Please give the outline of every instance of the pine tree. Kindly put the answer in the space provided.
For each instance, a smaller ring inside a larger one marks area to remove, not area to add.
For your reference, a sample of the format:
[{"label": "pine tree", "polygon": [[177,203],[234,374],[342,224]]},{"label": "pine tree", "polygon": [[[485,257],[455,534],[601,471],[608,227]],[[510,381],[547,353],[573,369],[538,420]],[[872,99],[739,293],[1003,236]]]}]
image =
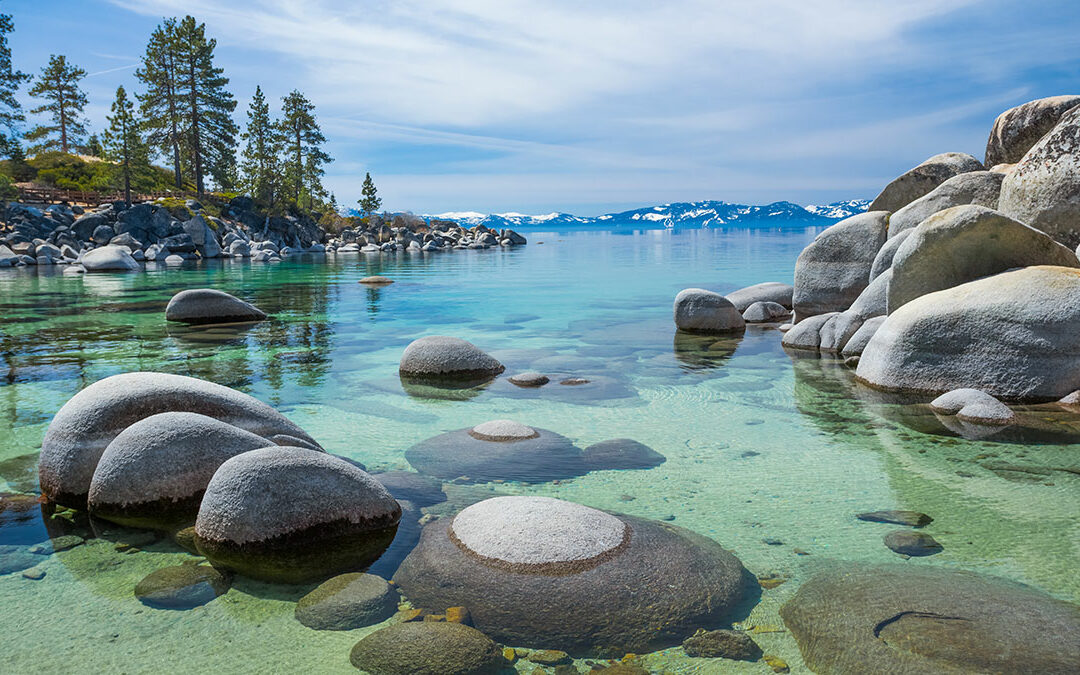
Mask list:
[{"label": "pine tree", "polygon": [[7,130],[7,134],[0,137],[0,155],[15,159],[22,151],[17,137],[20,131],[19,127],[25,120],[25,116],[15,95],[20,85],[30,79],[30,75],[14,69],[12,63],[12,55],[7,35],[15,29],[11,15],[0,14],[0,124]]},{"label": "pine tree", "polygon": [[116,93],[116,98],[111,107],[112,114],[107,117],[109,127],[104,136],[106,158],[117,163],[123,183],[126,203],[129,207],[131,203],[131,191],[133,180],[147,174],[149,167],[149,151],[140,134],[140,124],[135,115],[134,103],[128,98],[124,87],[120,86]]},{"label": "pine tree", "polygon": [[87,141],[85,149],[87,155],[94,157],[103,157],[103,148],[102,143],[98,135],[96,133],[91,135]]},{"label": "pine tree", "polygon": [[381,199],[377,195],[377,190],[371,177],[370,173],[366,173],[362,188],[362,197],[358,202],[364,214],[373,214],[381,207]]},{"label": "pine tree", "polygon": [[205,24],[198,24],[190,14],[180,22],[175,30],[174,43],[177,52],[176,93],[182,105],[186,149],[190,155],[196,189],[199,194],[203,194],[205,174],[211,174],[220,185],[229,181],[229,173],[235,162],[234,148],[237,128],[231,117],[237,103],[225,87],[230,80],[223,75],[223,69],[214,66],[212,57],[217,41],[205,37]]},{"label": "pine tree", "polygon": [[34,114],[49,113],[52,125],[38,125],[26,135],[30,142],[41,141],[30,150],[36,152],[58,149],[67,154],[71,147],[78,144],[80,139],[86,132],[85,123],[81,116],[87,101],[85,93],[77,85],[86,74],[84,70],[68,63],[63,55],[51,55],[38,80],[28,92],[31,96],[48,101],[30,111]]},{"label": "pine tree", "polygon": [[138,96],[144,128],[148,133],[148,142],[163,154],[172,158],[175,188],[182,190],[184,186],[183,180],[184,170],[182,152],[184,136],[181,130],[181,103],[177,89],[178,78],[177,53],[177,19],[165,19],[152,34],[142,60],[142,65],[136,72],[136,76],[146,87],[146,92]]},{"label": "pine tree", "polygon": [[277,189],[280,182],[278,156],[281,149],[281,144],[279,131],[270,117],[269,106],[261,89],[258,85],[247,113],[248,120],[247,127],[240,137],[246,142],[242,153],[241,174],[241,186],[256,200],[269,207],[273,206],[277,195]]},{"label": "pine tree", "polygon": [[325,141],[314,114],[314,105],[300,92],[295,90],[283,98],[282,119],[277,123],[284,147],[285,182],[294,203],[299,207],[303,201],[307,201],[307,207],[312,208],[314,200],[326,196],[320,180],[324,172],[322,166],[334,160],[319,148]]}]

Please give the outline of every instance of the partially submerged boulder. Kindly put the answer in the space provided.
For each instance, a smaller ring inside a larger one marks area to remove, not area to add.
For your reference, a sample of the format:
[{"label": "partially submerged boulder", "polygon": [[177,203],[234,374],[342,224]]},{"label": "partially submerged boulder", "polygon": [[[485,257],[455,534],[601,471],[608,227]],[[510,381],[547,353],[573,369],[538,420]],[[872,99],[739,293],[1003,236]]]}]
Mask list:
[{"label": "partially submerged boulder", "polygon": [[427,622],[406,622],[383,628],[368,635],[355,644],[350,654],[351,663],[357,668],[376,675],[495,675],[503,669],[505,661],[497,644],[478,630],[459,623]]},{"label": "partially submerged boulder", "polygon": [[203,605],[228,592],[232,581],[228,574],[207,565],[177,565],[156,570],[141,580],[135,587],[134,594],[144,604],[154,608],[183,610]]},{"label": "partially submerged boulder", "polygon": [[846,310],[859,296],[869,283],[870,272],[877,253],[885,242],[889,221],[889,213],[882,211],[871,211],[850,217],[824,230],[800,254],[796,263],[793,302],[796,320],[801,321],[811,316]]},{"label": "partially submerged boulder", "polygon": [[1015,415],[1009,407],[987,393],[976,389],[966,388],[951,391],[939,396],[931,402],[930,407],[934,412],[945,415],[954,415],[962,421],[977,424],[1000,425],[1009,424],[1015,419]]},{"label": "partially submerged boulder", "polygon": [[702,289],[692,288],[681,291],[676,297],[673,308],[674,321],[678,330],[699,333],[718,333],[739,332],[745,329],[745,322],[741,314],[729,300],[720,294]]},{"label": "partially submerged boulder", "polygon": [[1001,164],[1014,164],[1020,161],[1029,150],[1033,146],[1056,126],[1064,114],[1080,104],[1080,96],[1064,95],[1038,99],[1010,109],[1000,114],[995,121],[987,142],[984,165],[988,168]]},{"label": "partially submerged boulder", "polygon": [[952,152],[934,155],[890,182],[869,206],[868,211],[882,211],[895,212],[919,198],[927,194],[947,180],[961,173],[984,170],[982,163],[969,154]]},{"label": "partially submerged boulder", "polygon": [[82,254],[80,261],[83,267],[88,272],[129,271],[137,271],[141,269],[140,265],[132,256],[127,247],[110,245],[91,250]]},{"label": "partially submerged boulder", "polygon": [[376,624],[390,617],[397,611],[398,595],[385,579],[371,574],[357,573],[348,573],[328,579],[298,601],[295,610],[295,618],[305,626],[318,630],[350,630]]},{"label": "partially submerged boulder", "polygon": [[663,455],[644,444],[629,438],[618,438],[599,442],[585,448],[583,452],[583,459],[587,468],[591,470],[617,470],[648,469],[658,466],[667,460]]},{"label": "partially submerged boulder", "polygon": [[735,307],[740,312],[745,312],[748,307],[757,302],[770,302],[779,304],[789,310],[792,308],[792,302],[794,287],[790,284],[775,282],[764,282],[740,289],[725,296]]},{"label": "partially submerged boulder", "polygon": [[763,302],[759,301],[752,304],[743,312],[743,319],[748,323],[761,323],[774,322],[781,319],[786,319],[790,314],[790,310],[779,303],[771,302]]},{"label": "partially submerged boulder", "polygon": [[407,346],[401,358],[399,372],[402,378],[417,382],[447,383],[462,382],[485,382],[506,370],[500,362],[479,349],[471,343],[459,338],[444,336],[429,336],[414,341]]},{"label": "partially submerged boulder", "polygon": [[190,324],[201,324],[260,321],[268,317],[264,312],[251,304],[222,291],[207,288],[183,290],[172,297],[166,308],[165,314],[168,321],[175,321]]}]

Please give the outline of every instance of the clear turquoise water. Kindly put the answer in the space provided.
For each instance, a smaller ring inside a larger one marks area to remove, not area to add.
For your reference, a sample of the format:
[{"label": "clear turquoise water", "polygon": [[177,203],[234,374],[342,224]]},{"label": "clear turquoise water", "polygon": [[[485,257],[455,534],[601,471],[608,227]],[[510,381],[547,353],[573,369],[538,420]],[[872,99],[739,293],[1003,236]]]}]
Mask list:
[{"label": "clear turquoise water", "polygon": [[[715,538],[756,574],[788,576],[789,582],[768,591],[745,623],[764,650],[788,661],[793,672],[807,672],[776,610],[815,569],[845,561],[903,562],[881,542],[893,526],[856,521],[858,511],[901,508],[923,511],[936,519],[926,530],[945,546],[944,553],[904,564],[961,567],[1024,581],[1065,599],[1080,602],[1080,483],[1076,420],[1056,410],[1030,409],[1029,416],[1044,426],[1040,432],[969,441],[948,433],[920,406],[884,404],[854,385],[846,368],[828,360],[796,358],[782,351],[776,330],[751,328],[740,340],[677,339],[670,315],[673,295],[689,285],[727,291],[761,281],[790,280],[796,256],[818,231],[735,230],[529,233],[530,245],[512,250],[462,251],[432,255],[340,256],[328,264],[301,256],[276,265],[229,261],[143,274],[64,277],[57,272],[0,269],[0,492],[35,492],[37,451],[51,415],[80,388],[109,374],[152,369],[200,377],[244,390],[278,407],[333,452],[357,459],[374,469],[408,469],[403,450],[434,434],[504,417],[559,432],[584,445],[627,435],[665,454],[667,463],[647,471],[601,471],[556,484],[445,485],[450,501],[427,510],[444,514],[492,494],[545,494],[648,518],[663,518]],[[68,551],[42,556],[43,580],[30,580],[17,573],[0,576],[0,639],[7,672],[302,672],[351,672],[348,649],[371,629],[338,633],[305,629],[291,616],[296,594],[242,581],[207,606],[179,613],[148,609],[133,598],[133,584],[154,569],[190,558],[164,541],[127,554],[100,539]],[[396,373],[401,352],[412,339],[432,334],[454,335],[472,341],[507,364],[507,374],[528,369],[591,378],[594,386],[518,390],[503,379],[452,401],[423,398],[404,391]],[[220,328],[187,329],[165,324],[162,310],[175,291],[211,285],[254,302],[275,317],[242,333]],[[644,664],[656,672],[770,672],[764,664],[688,658],[677,647],[644,657]],[[398,282],[378,290],[355,283],[374,273]]]}]

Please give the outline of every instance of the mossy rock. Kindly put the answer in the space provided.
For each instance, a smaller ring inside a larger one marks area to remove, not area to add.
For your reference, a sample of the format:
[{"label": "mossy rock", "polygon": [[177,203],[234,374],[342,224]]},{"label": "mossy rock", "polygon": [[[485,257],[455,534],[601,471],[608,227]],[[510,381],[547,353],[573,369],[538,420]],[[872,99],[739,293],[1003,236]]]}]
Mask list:
[{"label": "mossy rock", "polygon": [[476,629],[457,623],[410,622],[397,624],[377,631],[360,640],[352,649],[350,659],[353,665],[374,675],[484,675],[498,673],[506,663],[496,643]]}]

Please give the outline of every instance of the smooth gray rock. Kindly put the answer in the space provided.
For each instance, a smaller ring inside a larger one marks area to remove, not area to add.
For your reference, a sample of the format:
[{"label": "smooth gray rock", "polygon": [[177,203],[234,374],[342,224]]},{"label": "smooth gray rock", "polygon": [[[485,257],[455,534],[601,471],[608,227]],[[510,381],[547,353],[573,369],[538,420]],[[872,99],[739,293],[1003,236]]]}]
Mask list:
[{"label": "smooth gray rock", "polygon": [[911,530],[897,530],[886,534],[883,538],[885,545],[891,550],[902,555],[914,557],[923,557],[933,555],[942,552],[943,546],[927,533]]},{"label": "smooth gray rock", "polygon": [[868,211],[877,211],[881,210],[895,213],[905,206],[930,192],[950,178],[962,173],[984,170],[983,164],[970,154],[953,152],[934,155],[890,182],[869,206]]},{"label": "smooth gray rock", "polygon": [[734,291],[724,296],[741,312],[745,312],[748,307],[757,302],[771,302],[779,304],[790,310],[792,306],[792,299],[794,288],[791,284],[776,282],[764,282]]},{"label": "smooth gray rock", "polygon": [[165,312],[166,320],[194,324],[224,323],[261,321],[268,317],[265,313],[253,305],[224,292],[215,289],[203,288],[184,290],[173,296],[167,306]]},{"label": "smooth gray rock", "polygon": [[198,511],[200,499],[215,471],[225,460],[244,452],[273,445],[267,439],[205,415],[187,412],[166,412],[139,420],[116,436],[101,455],[91,481],[88,497],[88,509],[94,516],[132,527],[171,530],[193,521]]},{"label": "smooth gray rock", "polygon": [[213,563],[256,579],[286,583],[299,583],[326,578],[337,573],[367,569],[392,542],[403,509],[377,480],[354,464],[326,453],[291,447],[267,447],[237,455],[222,463],[208,484],[195,523],[196,546]]},{"label": "smooth gray rock", "polygon": [[105,246],[83,253],[80,261],[83,267],[89,272],[126,271],[137,271],[141,269],[140,264],[132,258],[128,249],[120,246]]},{"label": "smooth gray rock", "polygon": [[466,477],[474,481],[513,480],[540,482],[582,475],[587,472],[581,450],[565,437],[545,429],[525,427],[535,434],[514,440],[493,440],[500,437],[471,433],[475,428],[444,433],[416,444],[405,452],[405,458],[419,473],[447,480]]},{"label": "smooth gray rock", "polygon": [[1046,233],[1058,241],[1072,248],[1080,244],[1080,151],[1080,108],[1073,108],[1061,118],[1060,122],[1028,151],[1012,171],[1004,178],[998,209],[1005,214]]},{"label": "smooth gray rock", "polygon": [[821,333],[824,326],[828,323],[835,320],[840,312],[830,312],[830,313],[814,315],[800,322],[784,333],[782,340],[783,346],[794,349],[819,350],[821,345]]},{"label": "smooth gray rock", "polygon": [[517,374],[508,378],[511,383],[521,387],[539,387],[549,383],[550,379],[546,375],[533,371],[529,371]]},{"label": "smooth gray rock", "polygon": [[110,225],[102,223],[96,226],[90,238],[90,240],[97,244],[108,244],[111,239],[116,235],[115,230]]},{"label": "smooth gray rock", "polygon": [[796,263],[793,302],[796,321],[801,321],[811,316],[846,310],[858,297],[869,283],[870,272],[876,255],[886,240],[890,214],[883,211],[873,211],[855,215],[824,230],[800,254]]},{"label": "smooth gray rock", "polygon": [[1066,267],[1037,266],[1010,271],[916,298],[889,315],[864,350],[856,374],[860,381],[882,390],[935,395],[958,388],[975,388],[1007,400],[1055,401],[1080,387],[1080,269]]},{"label": "smooth gray rock", "polygon": [[472,344],[459,338],[444,336],[429,336],[414,341],[407,346],[400,360],[399,371],[402,376],[417,379],[469,379],[476,378],[489,379],[501,373],[505,368],[501,363]]},{"label": "smooth gray rock", "polygon": [[871,283],[891,268],[896,252],[900,246],[912,232],[912,229],[907,229],[899,233],[895,236],[891,236],[883,245],[876,255],[872,265],[869,279]]},{"label": "smooth gray rock", "polygon": [[868,320],[886,315],[887,306],[887,295],[893,272],[890,268],[878,277],[866,288],[849,308],[821,326],[818,348],[821,352],[842,353],[851,339]]},{"label": "smooth gray rock", "polygon": [[621,470],[648,469],[658,466],[667,460],[663,455],[644,444],[629,438],[618,438],[599,442],[585,448],[583,452],[583,459],[587,468],[591,470]]},{"label": "smooth gray rock", "polygon": [[933,673],[1038,673],[1042,675],[1074,674],[1080,655],[1080,607],[1055,599],[1031,587],[969,572],[908,564],[872,567],[848,566],[818,574],[800,586],[794,597],[781,607],[780,615],[797,642],[807,667],[815,672],[842,675],[863,675],[869,671],[899,675],[929,675]]},{"label": "smooth gray rock", "polygon": [[940,212],[923,221],[901,245],[893,260],[891,281],[888,286],[888,313],[894,312],[908,302],[920,296],[1014,268],[1041,265],[1080,267],[1080,263],[1073,252],[1041,232],[985,207],[970,205],[954,207]]},{"label": "smooth gray rock", "polygon": [[159,609],[189,609],[206,604],[227,592],[232,582],[228,575],[210,566],[204,565],[177,565],[156,570],[144,578],[136,585],[134,594],[143,604]]},{"label": "smooth gray rock", "polygon": [[763,302],[759,301],[752,304],[743,312],[743,318],[746,323],[758,323],[773,322],[778,320],[787,318],[790,314],[790,310],[779,304],[774,302]]},{"label": "smooth gray rock", "polygon": [[228,247],[228,254],[233,257],[251,257],[251,252],[249,244],[242,240],[238,239],[231,242]]},{"label": "smooth gray rock", "polygon": [[846,358],[855,357],[861,357],[867,345],[877,331],[886,320],[886,316],[878,316],[866,320],[862,324],[848,340],[845,345],[841,348],[841,355]]},{"label": "smooth gray rock", "polygon": [[181,265],[186,261],[182,256],[175,254],[170,254],[164,258],[164,262],[168,265]]},{"label": "smooth gray rock", "polygon": [[353,666],[374,675],[495,675],[501,672],[505,663],[499,646],[484,634],[474,628],[457,623],[429,622],[406,622],[383,628],[368,635],[355,644],[350,653],[350,660]]},{"label": "smooth gray rock", "polygon": [[995,121],[987,142],[984,165],[988,168],[1001,164],[1013,164],[1019,162],[1023,157],[1038,141],[1055,127],[1066,112],[1080,104],[1080,96],[1064,95],[1038,99],[1012,108],[1000,114]]},{"label": "smooth gray rock", "polygon": [[[729,620],[748,588],[749,575],[737,559],[712,540],[668,524],[576,506],[572,516],[557,500],[537,497],[506,497],[493,506],[482,502],[465,510],[453,519],[440,519],[425,527],[420,540],[394,576],[404,595],[420,607],[467,606],[475,626],[505,644],[564,650],[574,656],[616,657],[629,652],[642,653],[679,644],[701,626],[723,625]],[[468,544],[461,541],[458,520],[470,518]],[[536,500],[556,503],[537,511]]]},{"label": "smooth gray rock", "polygon": [[386,580],[374,575],[359,573],[346,573],[325,581],[298,601],[295,610],[295,618],[303,625],[318,630],[350,630],[376,624],[390,617],[397,611],[398,595]]},{"label": "smooth gray rock", "polygon": [[739,332],[745,330],[745,322],[741,314],[729,300],[720,294],[702,289],[692,288],[681,291],[675,298],[673,309],[674,321],[678,329],[687,332],[712,333]]},{"label": "smooth gray rock", "polygon": [[286,434],[303,440],[315,449],[319,445],[299,427],[269,406],[250,396],[226,387],[194,378],[156,372],[137,372],[111,376],[88,386],[69,400],[51,421],[42,444],[39,466],[39,478],[43,494],[60,505],[85,509],[88,490],[99,459],[106,448],[123,430],[142,419],[159,413],[177,411],[201,413],[266,438],[279,434]]},{"label": "smooth gray rock", "polygon": [[1004,175],[987,171],[973,171],[955,176],[946,181],[929,193],[905,206],[890,217],[888,236],[892,239],[904,232],[917,226],[926,219],[943,210],[958,206],[972,204],[996,209]]},{"label": "smooth gray rock", "polygon": [[930,403],[931,409],[935,412],[946,415],[955,415],[959,419],[968,423],[995,425],[1003,425],[1013,423],[1015,415],[1009,407],[987,393],[976,389],[965,388],[951,391],[939,396]]}]

